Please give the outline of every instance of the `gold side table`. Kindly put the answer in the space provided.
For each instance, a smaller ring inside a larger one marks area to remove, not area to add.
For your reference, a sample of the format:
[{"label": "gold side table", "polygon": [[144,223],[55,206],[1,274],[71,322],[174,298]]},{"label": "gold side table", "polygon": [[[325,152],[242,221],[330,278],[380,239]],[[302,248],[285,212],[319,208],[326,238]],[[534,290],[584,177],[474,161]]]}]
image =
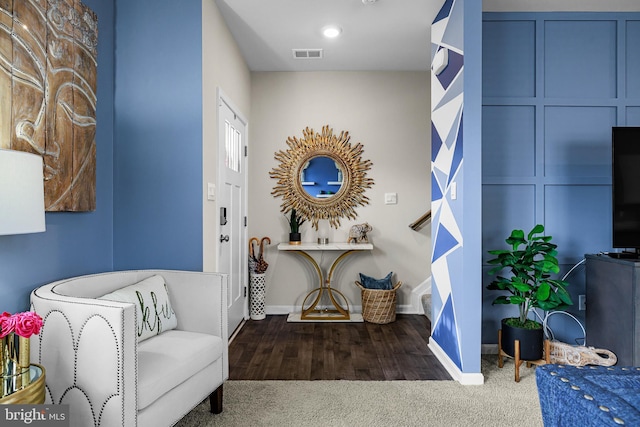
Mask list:
[{"label": "gold side table", "polygon": [[0,398],[0,404],[43,404],[45,400],[45,368],[37,364],[31,364],[28,372],[12,377],[0,377],[2,381],[2,389],[5,396]]},{"label": "gold side table", "polygon": [[[278,250],[283,251],[287,251],[295,253],[307,260],[315,269],[318,279],[318,287],[309,292],[302,303],[301,320],[348,320],[351,318],[346,297],[339,291],[331,286],[333,274],[340,263],[351,254],[361,251],[372,251],[374,246],[370,243],[334,243],[322,244],[304,243],[297,245],[292,245],[288,243],[279,243]],[[325,278],[321,267],[309,253],[307,253],[313,251],[335,251],[342,252],[332,263]],[[328,295],[333,308],[318,308],[324,294]],[[342,300],[343,304],[338,301],[338,299]]]}]

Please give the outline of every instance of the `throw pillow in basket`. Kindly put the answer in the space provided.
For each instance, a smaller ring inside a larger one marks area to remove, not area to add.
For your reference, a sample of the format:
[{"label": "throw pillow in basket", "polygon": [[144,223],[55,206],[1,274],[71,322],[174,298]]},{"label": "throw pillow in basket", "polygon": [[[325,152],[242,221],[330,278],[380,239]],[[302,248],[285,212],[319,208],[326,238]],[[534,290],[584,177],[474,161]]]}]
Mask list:
[{"label": "throw pillow in basket", "polygon": [[364,288],[368,289],[389,290],[393,289],[393,285],[391,280],[393,272],[390,272],[388,275],[381,279],[376,279],[363,274],[359,273],[360,278],[360,282]]}]

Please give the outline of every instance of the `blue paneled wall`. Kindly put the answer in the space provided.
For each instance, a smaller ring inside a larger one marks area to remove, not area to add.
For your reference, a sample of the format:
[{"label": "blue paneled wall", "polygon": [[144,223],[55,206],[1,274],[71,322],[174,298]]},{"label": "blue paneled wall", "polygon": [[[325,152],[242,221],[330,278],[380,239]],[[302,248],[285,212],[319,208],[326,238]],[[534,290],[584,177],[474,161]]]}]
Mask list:
[{"label": "blue paneled wall", "polygon": [[[485,13],[483,27],[483,147],[482,151],[483,235],[483,260],[487,259],[486,250],[505,247],[504,240],[513,228],[529,229],[537,223],[542,223],[559,247],[559,257],[564,274],[587,253],[611,250],[611,126],[640,126],[640,51],[636,48],[640,35],[640,14],[542,13]],[[514,316],[515,307],[491,306],[496,293],[484,290],[482,343],[496,343],[500,318]],[[584,313],[577,310],[578,295],[585,293],[583,267],[578,267],[568,278],[575,306],[568,310],[584,321]],[[569,342],[582,335],[578,327],[570,321],[565,320],[553,326],[560,338]],[[492,279],[485,274],[483,285]]]}]

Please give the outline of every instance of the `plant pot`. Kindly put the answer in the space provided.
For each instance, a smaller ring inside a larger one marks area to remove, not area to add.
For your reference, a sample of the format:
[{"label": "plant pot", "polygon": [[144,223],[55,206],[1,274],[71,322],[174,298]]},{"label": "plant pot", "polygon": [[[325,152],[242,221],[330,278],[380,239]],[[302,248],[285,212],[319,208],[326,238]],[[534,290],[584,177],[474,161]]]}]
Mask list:
[{"label": "plant pot", "polygon": [[502,337],[501,342],[502,350],[511,357],[515,357],[515,341],[519,339],[520,345],[520,359],[530,361],[542,359],[543,353],[543,329],[527,329],[514,327],[506,324],[506,319],[502,319]]},{"label": "plant pot", "polygon": [[301,233],[289,233],[289,243],[292,244],[301,244]]}]

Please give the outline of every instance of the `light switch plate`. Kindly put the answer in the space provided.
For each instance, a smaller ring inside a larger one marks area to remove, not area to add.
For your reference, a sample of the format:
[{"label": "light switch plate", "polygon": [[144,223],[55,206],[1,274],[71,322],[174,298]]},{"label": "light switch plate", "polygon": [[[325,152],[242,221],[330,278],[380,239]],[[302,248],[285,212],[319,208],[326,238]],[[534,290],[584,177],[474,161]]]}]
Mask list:
[{"label": "light switch plate", "polygon": [[395,204],[397,204],[397,193],[385,193],[385,197],[384,201],[386,205]]},{"label": "light switch plate", "polygon": [[207,199],[212,201],[215,200],[215,184],[211,183],[208,183],[207,194]]}]

